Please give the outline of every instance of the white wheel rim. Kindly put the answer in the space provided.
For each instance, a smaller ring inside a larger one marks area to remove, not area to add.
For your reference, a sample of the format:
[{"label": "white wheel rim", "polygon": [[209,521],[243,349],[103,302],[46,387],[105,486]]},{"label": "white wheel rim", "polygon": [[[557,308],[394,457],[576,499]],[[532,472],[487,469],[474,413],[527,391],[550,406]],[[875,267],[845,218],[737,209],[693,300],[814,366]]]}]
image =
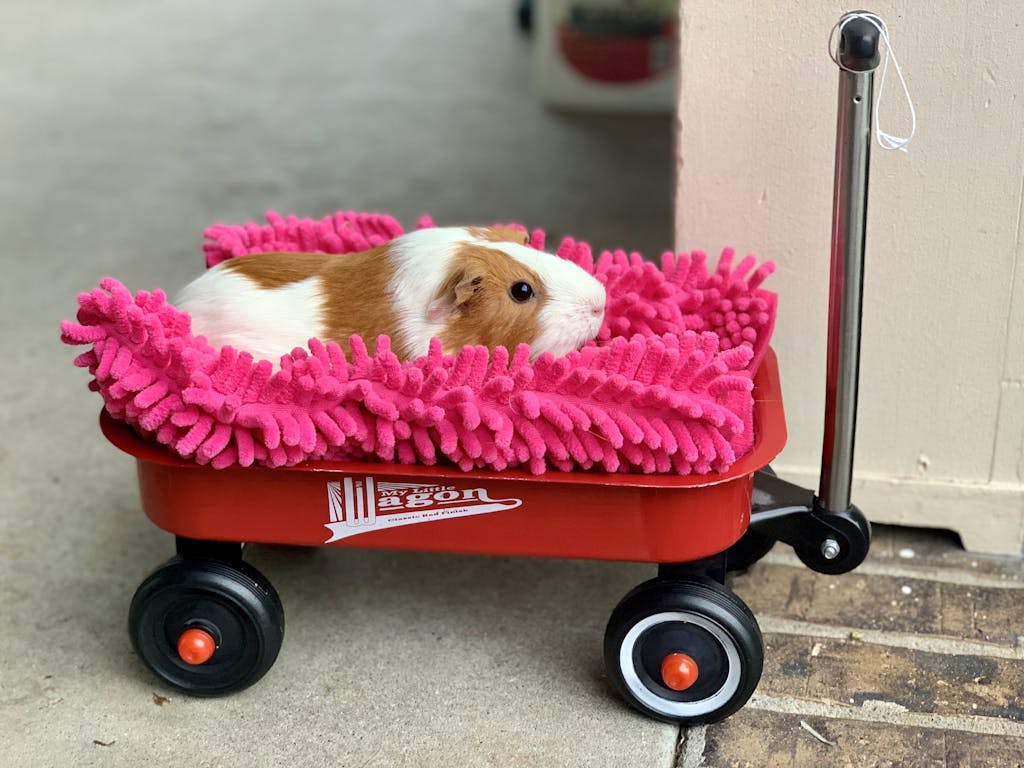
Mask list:
[{"label": "white wheel rim", "polygon": [[[626,686],[636,699],[654,712],[671,717],[695,717],[707,714],[724,706],[740,687],[741,665],[740,656],[732,636],[719,624],[701,615],[682,611],[672,611],[650,615],[632,626],[620,645],[619,666]],[[644,684],[637,673],[634,662],[634,652],[637,641],[648,628],[666,622],[679,622],[693,625],[706,631],[718,641],[725,653],[727,668],[726,679],[714,694],[704,699],[684,702],[665,699],[658,695]]]}]

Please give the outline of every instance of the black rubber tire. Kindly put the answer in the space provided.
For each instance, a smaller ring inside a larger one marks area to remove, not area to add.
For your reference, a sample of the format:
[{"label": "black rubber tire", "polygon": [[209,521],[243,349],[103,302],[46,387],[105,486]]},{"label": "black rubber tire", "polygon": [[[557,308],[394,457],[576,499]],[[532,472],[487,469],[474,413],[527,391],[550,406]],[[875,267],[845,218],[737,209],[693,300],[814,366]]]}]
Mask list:
[{"label": "black rubber tire", "polygon": [[[604,641],[604,662],[609,681],[621,697],[637,710],[655,719],[687,726],[721,721],[741,708],[754,692],[762,674],[764,657],[763,641],[756,619],[743,602],[729,588],[710,580],[656,578],[641,584],[622,599],[609,618]],[[680,692],[669,689],[661,681],[660,660],[672,652],[685,653],[697,661],[701,672],[692,687]]]},{"label": "black rubber tire", "polygon": [[[214,560],[186,559],[175,557],[156,570],[143,581],[134,595],[129,612],[129,631],[133,647],[149,668],[167,684],[193,695],[214,696],[240,691],[258,681],[272,666],[282,645],[284,630],[284,613],[280,599],[272,585],[258,570],[244,562],[228,563]],[[177,640],[185,630],[192,627],[204,629],[216,639],[216,650],[206,663],[196,665],[185,663],[177,653]]]}]

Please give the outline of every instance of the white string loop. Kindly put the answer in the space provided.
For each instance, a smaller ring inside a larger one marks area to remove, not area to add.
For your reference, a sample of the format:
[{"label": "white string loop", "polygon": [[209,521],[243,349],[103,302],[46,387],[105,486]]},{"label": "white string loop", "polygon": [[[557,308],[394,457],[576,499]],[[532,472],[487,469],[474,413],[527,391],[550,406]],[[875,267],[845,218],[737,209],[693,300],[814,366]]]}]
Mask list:
[{"label": "white string loop", "polygon": [[[887,150],[907,151],[907,147],[916,133],[916,115],[914,107],[904,75],[892,49],[886,23],[874,13],[851,13],[836,23],[830,34],[828,48],[830,57],[842,70],[853,71],[841,65],[833,45],[837,30],[841,34],[845,25],[854,19],[862,19],[873,25],[879,32],[882,40],[885,44],[885,56],[879,81],[875,107],[875,135],[880,146]],[[891,134],[881,129],[881,103],[890,60],[898,76],[910,111],[911,126],[909,135],[902,137]]]}]

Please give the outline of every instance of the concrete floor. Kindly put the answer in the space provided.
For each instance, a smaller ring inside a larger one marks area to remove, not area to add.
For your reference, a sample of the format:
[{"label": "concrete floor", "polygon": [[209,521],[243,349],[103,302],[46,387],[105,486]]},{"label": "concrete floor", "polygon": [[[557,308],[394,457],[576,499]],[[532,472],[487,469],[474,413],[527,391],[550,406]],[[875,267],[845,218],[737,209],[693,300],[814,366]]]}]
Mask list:
[{"label": "concrete floor", "polygon": [[[132,653],[125,628],[128,602],[141,579],[172,552],[172,541],[139,513],[132,463],[103,441],[96,424],[99,401],[56,338],[59,320],[73,316],[76,295],[109,273],[134,288],[177,288],[200,269],[200,232],[209,222],[257,220],[267,208],[315,217],[339,209],[389,210],[408,223],[423,211],[446,223],[517,219],[602,246],[628,246],[653,254],[670,245],[672,163],[669,119],[557,115],[543,110],[530,91],[528,42],[515,34],[510,7],[469,1],[404,3],[400,18],[370,0],[291,3],[179,0],[164,2],[8,0],[0,6],[0,229],[4,236],[0,350],[11,362],[0,382],[0,576],[0,733],[4,766],[498,765],[505,766],[958,765],[956,754],[981,755],[975,765],[1008,765],[1024,744],[1018,687],[1002,685],[996,698],[909,697],[851,673],[833,690],[812,685],[819,656],[836,672],[866,647],[938,656],[902,659],[903,669],[976,653],[1019,676],[1019,564],[983,560],[979,577],[946,539],[922,538],[933,558],[901,562],[885,544],[865,575],[817,577],[778,553],[735,584],[760,616],[772,658],[756,700],[726,725],[683,733],[630,712],[608,689],[599,658],[604,624],[617,599],[651,572],[648,566],[371,552],[254,548],[249,559],[272,579],[284,601],[289,624],[282,655],[262,683],[229,699],[195,700],[161,687]],[[968,623],[939,623],[890,596],[912,568],[915,590],[967,583],[974,595]],[[934,743],[934,733],[951,733],[942,762],[923,762],[926,749],[897,763],[873,748],[874,728]],[[839,746],[826,747],[798,724],[802,718]],[[926,630],[939,639],[939,650],[906,639]],[[986,610],[993,637],[971,635]],[[903,623],[874,626],[884,616],[904,617]],[[860,632],[862,645],[842,640]]]}]

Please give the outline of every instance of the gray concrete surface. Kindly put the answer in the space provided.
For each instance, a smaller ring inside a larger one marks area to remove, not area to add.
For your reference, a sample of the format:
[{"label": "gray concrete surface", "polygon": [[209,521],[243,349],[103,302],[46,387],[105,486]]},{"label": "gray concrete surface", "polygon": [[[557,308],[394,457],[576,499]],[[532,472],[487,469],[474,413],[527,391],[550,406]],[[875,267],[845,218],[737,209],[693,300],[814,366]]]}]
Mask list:
[{"label": "gray concrete surface", "polygon": [[133,288],[177,288],[200,268],[200,232],[209,222],[258,220],[266,209],[317,216],[339,209],[390,210],[408,223],[424,211],[447,223],[516,219],[602,244],[658,251],[670,245],[671,143],[668,119],[579,116],[548,113],[534,100],[529,79],[529,46],[512,25],[511,3],[320,0],[293,3],[179,0],[161,2],[6,0],[0,7],[0,305],[4,367],[0,386],[0,764],[15,766],[133,766],[670,765],[678,730],[634,716],[606,689],[599,652],[604,622],[618,597],[650,572],[638,566],[404,554],[256,549],[250,559],[273,579],[285,603],[288,625],[283,653],[262,684],[232,698],[198,701],[161,687],[132,653],[126,630],[127,603],[140,580],[171,553],[172,542],[139,513],[132,464],[103,441],[95,422],[100,402],[57,339],[59,321],[74,314],[76,294],[111,274]]},{"label": "gray concrete surface", "polygon": [[750,704],[723,724],[686,732],[636,716],[609,692],[601,667],[601,639],[607,615],[621,595],[651,572],[638,565],[373,552],[253,548],[249,559],[272,579],[285,603],[287,630],[282,654],[261,683],[233,697],[193,699],[159,685],[132,652],[126,629],[128,603],[139,581],[172,552],[172,542],[139,512],[132,462],[105,443],[96,424],[99,402],[58,337],[58,322],[73,315],[76,295],[109,273],[134,288],[178,287],[200,269],[200,231],[210,222],[258,219],[266,208],[315,216],[343,208],[392,210],[407,222],[426,211],[447,222],[516,218],[608,246],[627,245],[655,253],[670,242],[671,139],[668,119],[557,115],[543,110],[530,93],[528,43],[515,33],[508,4],[469,1],[389,4],[353,0],[166,2],[5,0],[0,7],[0,351],[0,560],[0,767],[171,766],[453,766],[863,766],[1020,768],[1024,746],[1019,605],[1021,561],[967,556],[947,536],[880,531],[869,562],[849,577],[813,575],[781,547],[732,585],[760,617],[767,648],[765,674]]}]

